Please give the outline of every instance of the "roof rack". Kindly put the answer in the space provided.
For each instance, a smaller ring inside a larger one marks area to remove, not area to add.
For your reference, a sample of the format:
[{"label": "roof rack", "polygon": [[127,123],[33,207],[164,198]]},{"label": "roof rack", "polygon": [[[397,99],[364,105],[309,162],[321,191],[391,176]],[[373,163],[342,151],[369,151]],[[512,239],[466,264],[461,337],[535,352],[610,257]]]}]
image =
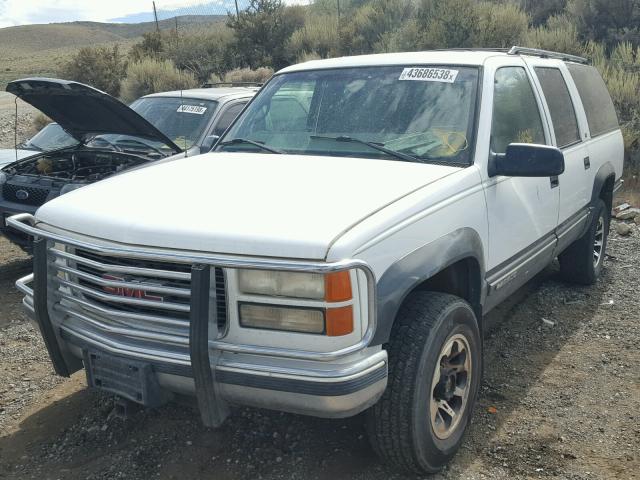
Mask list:
[{"label": "roof rack", "polygon": [[233,87],[262,87],[264,83],[260,82],[248,82],[243,81],[239,82],[226,82],[204,83],[201,88],[215,88],[224,86]]},{"label": "roof rack", "polygon": [[586,58],[574,55],[540,49],[523,47],[517,46],[513,46],[508,52],[509,55],[526,55],[537,56],[543,58],[552,58],[584,64],[588,64],[590,62]]}]

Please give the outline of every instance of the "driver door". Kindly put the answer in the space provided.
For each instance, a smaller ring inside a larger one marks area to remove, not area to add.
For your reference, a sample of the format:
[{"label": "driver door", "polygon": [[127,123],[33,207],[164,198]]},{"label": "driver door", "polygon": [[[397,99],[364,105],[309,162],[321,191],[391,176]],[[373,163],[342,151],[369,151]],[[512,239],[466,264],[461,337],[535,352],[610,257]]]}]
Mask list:
[{"label": "driver door", "polygon": [[[556,241],[555,230],[558,221],[559,201],[559,186],[557,177],[530,178],[503,176],[496,176],[485,180],[484,185],[488,209],[489,243],[487,280],[489,284],[487,303],[489,308],[498,303],[522,285],[551,261]],[[504,153],[509,143],[551,144],[545,115],[541,115],[542,105],[534,89],[527,70],[523,64],[496,68],[492,83],[492,118],[490,144],[490,153]]]}]

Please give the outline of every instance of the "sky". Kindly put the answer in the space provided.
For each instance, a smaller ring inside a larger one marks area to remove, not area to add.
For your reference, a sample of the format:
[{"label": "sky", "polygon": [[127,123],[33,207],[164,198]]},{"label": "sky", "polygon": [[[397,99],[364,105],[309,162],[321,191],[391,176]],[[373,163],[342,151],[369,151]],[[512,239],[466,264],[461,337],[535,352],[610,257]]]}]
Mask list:
[{"label": "sky", "polygon": [[[12,26],[39,23],[65,22],[81,20],[88,20],[102,22],[112,21],[131,22],[149,21],[153,20],[152,0],[0,0],[0,28]],[[156,4],[159,10],[161,19],[172,17],[171,12],[177,11],[178,15],[186,13],[195,14],[224,14],[229,5],[233,5],[233,0],[156,0]],[[292,0],[285,3],[300,3],[300,1]]]}]

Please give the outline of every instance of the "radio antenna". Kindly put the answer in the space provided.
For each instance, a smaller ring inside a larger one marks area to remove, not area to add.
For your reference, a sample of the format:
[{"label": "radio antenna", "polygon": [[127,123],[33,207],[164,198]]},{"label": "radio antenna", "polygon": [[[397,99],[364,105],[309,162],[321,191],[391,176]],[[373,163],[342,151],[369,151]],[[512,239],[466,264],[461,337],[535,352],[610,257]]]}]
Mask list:
[{"label": "radio antenna", "polygon": [[17,142],[17,133],[18,111],[18,98],[16,95],[14,99],[15,104],[15,108],[14,129],[14,149],[16,163],[18,161]]}]

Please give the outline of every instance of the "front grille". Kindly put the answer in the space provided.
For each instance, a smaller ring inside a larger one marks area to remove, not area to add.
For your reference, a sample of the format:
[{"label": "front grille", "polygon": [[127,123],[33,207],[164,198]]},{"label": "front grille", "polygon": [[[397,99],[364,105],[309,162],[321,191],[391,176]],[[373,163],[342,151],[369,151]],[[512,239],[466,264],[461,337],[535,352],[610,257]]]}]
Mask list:
[{"label": "front grille", "polygon": [[[66,315],[61,327],[74,331],[81,331],[91,336],[149,351],[166,352],[188,357],[191,283],[191,265],[105,255],[87,250],[64,250],[58,246],[49,249],[49,266],[54,271],[52,275],[52,287],[57,309]],[[214,267],[211,285],[215,284],[217,321],[219,336],[225,333],[227,322],[226,281],[223,268]]]},{"label": "front grille", "polygon": [[44,204],[49,194],[49,189],[46,188],[34,187],[5,183],[2,188],[2,194],[4,199],[13,202],[39,206]]}]

